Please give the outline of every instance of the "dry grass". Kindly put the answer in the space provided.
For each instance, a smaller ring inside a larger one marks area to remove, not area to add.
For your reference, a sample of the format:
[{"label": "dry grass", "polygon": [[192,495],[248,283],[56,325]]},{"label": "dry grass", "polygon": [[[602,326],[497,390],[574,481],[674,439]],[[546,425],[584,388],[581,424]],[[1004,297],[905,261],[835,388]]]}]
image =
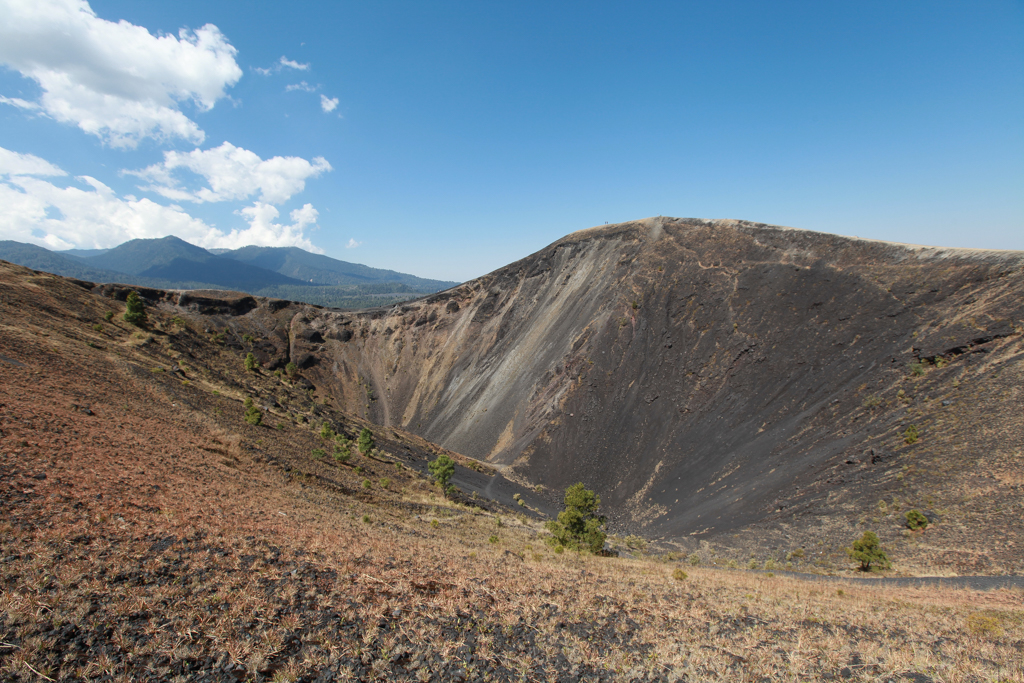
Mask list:
[{"label": "dry grass", "polygon": [[[290,407],[270,415],[287,429],[245,426],[240,402],[226,395],[287,395],[288,386],[268,375],[247,377],[248,387],[232,387],[229,368],[241,365],[232,351],[191,340],[190,383],[148,369],[171,364],[174,344],[136,344],[131,330],[107,324],[103,350],[81,343],[107,304],[87,298],[59,324],[0,325],[0,356],[22,364],[3,363],[0,385],[0,679],[7,681],[70,680],[565,680],[814,681],[830,678],[884,682],[919,673],[915,680],[1024,682],[1024,596],[1019,590],[977,591],[814,582],[686,565],[687,579],[674,578],[680,563],[647,558],[602,558],[554,552],[545,544],[540,526],[507,510],[492,512],[445,500],[414,471],[354,456],[349,466],[310,459],[311,449],[323,445],[315,424],[296,425]],[[383,448],[399,444],[422,457],[422,444],[395,431]],[[60,309],[68,300],[36,294],[36,302]],[[358,486],[365,477],[375,481],[392,478],[389,488]],[[354,431],[361,423],[335,414]]]}]

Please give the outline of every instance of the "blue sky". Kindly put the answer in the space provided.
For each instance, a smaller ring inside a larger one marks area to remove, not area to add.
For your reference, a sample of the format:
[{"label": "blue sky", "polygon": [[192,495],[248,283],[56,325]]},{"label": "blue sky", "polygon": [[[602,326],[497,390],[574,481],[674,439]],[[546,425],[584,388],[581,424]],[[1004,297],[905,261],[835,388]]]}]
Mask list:
[{"label": "blue sky", "polygon": [[326,2],[302,3],[0,0],[0,204],[0,237],[57,248],[111,246],[127,239],[175,234],[205,247],[296,244],[345,260],[442,279],[465,280],[514,261],[577,229],[657,215],[744,219],[876,239],[959,247],[1024,249],[1024,4],[1019,2],[777,3]]}]

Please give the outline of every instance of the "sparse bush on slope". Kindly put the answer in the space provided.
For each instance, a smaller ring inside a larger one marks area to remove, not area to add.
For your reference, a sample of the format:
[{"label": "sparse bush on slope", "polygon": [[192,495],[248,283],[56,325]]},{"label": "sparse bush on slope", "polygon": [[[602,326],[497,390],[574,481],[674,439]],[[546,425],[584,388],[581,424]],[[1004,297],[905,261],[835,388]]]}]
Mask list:
[{"label": "sparse bush on slope", "polygon": [[596,515],[601,500],[593,491],[586,489],[582,483],[577,483],[566,490],[564,501],[565,509],[558,515],[558,519],[547,522],[546,526],[552,534],[551,542],[554,546],[580,550],[588,550],[595,554],[602,550],[606,536],[603,529],[606,523],[605,517]]},{"label": "sparse bush on slope", "polygon": [[861,571],[870,571],[873,564],[880,569],[890,568],[891,564],[886,554],[881,548],[878,536],[873,532],[866,530],[861,538],[853,542],[852,547],[846,550],[852,560],[859,562]]},{"label": "sparse bush on slope", "polygon": [[906,524],[908,528],[912,530],[923,529],[927,527],[929,523],[928,518],[922,513],[916,509],[912,509],[905,513]]},{"label": "sparse bush on slope", "polygon": [[144,326],[147,322],[147,317],[144,308],[144,303],[140,296],[134,291],[128,294],[126,302],[126,310],[123,316],[124,321],[137,326]]},{"label": "sparse bush on slope", "polygon": [[361,454],[367,455],[371,452],[375,445],[372,432],[367,428],[363,428],[358,437],[358,447]]},{"label": "sparse bush on slope", "polygon": [[428,464],[428,468],[432,477],[437,483],[447,497],[455,488],[448,483],[455,470],[455,461],[445,454],[440,454],[438,458]]}]

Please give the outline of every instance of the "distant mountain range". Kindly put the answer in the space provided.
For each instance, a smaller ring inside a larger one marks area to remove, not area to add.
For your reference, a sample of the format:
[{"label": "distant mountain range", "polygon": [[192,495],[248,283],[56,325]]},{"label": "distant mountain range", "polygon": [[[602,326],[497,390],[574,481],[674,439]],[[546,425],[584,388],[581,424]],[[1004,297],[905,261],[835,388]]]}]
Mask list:
[{"label": "distant mountain range", "polygon": [[11,241],[0,241],[0,259],[35,269],[94,282],[116,282],[169,289],[227,289],[339,308],[362,308],[385,305],[450,288],[460,283],[426,279],[403,273],[342,261],[293,247],[245,247],[235,250],[206,250],[173,236],[158,239],[135,239],[108,250],[77,249],[55,252],[35,245]]}]

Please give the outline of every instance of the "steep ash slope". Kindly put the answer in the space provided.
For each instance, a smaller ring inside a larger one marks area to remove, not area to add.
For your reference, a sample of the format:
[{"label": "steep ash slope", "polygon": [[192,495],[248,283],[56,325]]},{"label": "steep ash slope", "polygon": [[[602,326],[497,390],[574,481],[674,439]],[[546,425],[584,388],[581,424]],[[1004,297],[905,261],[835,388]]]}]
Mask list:
[{"label": "steep ash slope", "polygon": [[[942,433],[954,442],[942,453],[950,462],[1019,464],[1022,433],[1016,377],[1020,377],[1024,290],[1021,253],[940,249],[869,241],[743,222],[659,218],[577,232],[525,259],[454,289],[393,309],[344,314],[308,310],[291,321],[291,353],[317,385],[327,387],[344,406],[381,423],[400,425],[454,450],[511,467],[511,475],[558,490],[580,479],[598,490],[617,523],[671,536],[726,530],[779,515],[786,517],[841,494],[874,501],[907,450],[925,454]],[[981,415],[1002,430],[984,453],[975,449],[982,435],[941,421],[942,403],[912,399],[922,389],[931,396],[953,388],[954,379],[985,389],[970,401],[958,400],[956,414],[966,424]],[[911,422],[925,433],[917,446],[905,445],[902,434]],[[938,359],[941,370],[925,363],[914,376],[912,363]],[[985,373],[1003,368],[1002,381]]]}]

